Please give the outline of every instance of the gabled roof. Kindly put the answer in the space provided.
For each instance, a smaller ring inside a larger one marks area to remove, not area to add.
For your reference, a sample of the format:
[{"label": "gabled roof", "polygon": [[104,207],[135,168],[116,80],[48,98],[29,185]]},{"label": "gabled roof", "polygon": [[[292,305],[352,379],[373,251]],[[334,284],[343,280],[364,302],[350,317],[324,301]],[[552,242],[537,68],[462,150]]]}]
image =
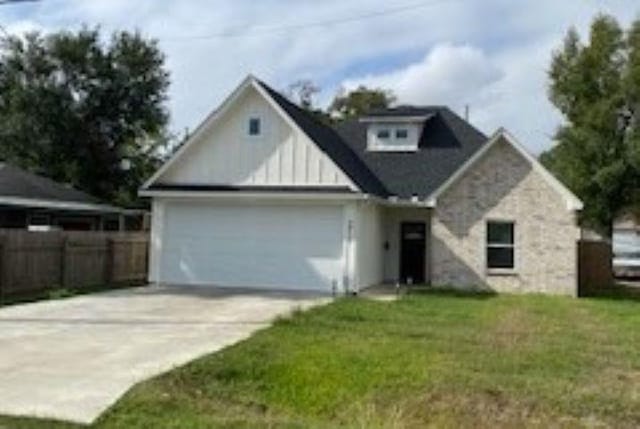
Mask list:
[{"label": "gabled roof", "polygon": [[451,186],[456,182],[495,145],[499,142],[503,141],[511,145],[524,159],[530,163],[531,167],[539,173],[545,181],[565,199],[568,210],[573,210],[578,211],[583,209],[583,202],[556,178],[507,131],[503,128],[499,128],[493,135],[485,145],[464,163],[443,183],[433,192],[428,201],[429,205],[434,206],[437,204],[437,199],[441,195]]},{"label": "gabled roof", "polygon": [[64,208],[76,210],[109,211],[119,211],[120,209],[112,206],[101,204],[99,200],[85,193],[66,185],[54,181],[45,177],[34,174],[12,165],[2,162],[0,166],[0,205],[24,206],[54,208]]},{"label": "gabled roof", "polygon": [[367,150],[366,123],[360,119],[356,119],[331,126],[323,123],[304,110],[288,100],[263,82],[257,81],[269,94],[317,145],[366,193],[385,197],[393,195],[402,198],[410,198],[414,195],[425,199],[442,183],[467,159],[487,141],[486,136],[445,107],[440,106],[426,107],[407,106],[371,111],[366,117],[419,120],[424,127],[419,146],[420,150],[416,152],[373,152]]},{"label": "gabled roof", "polygon": [[342,170],[362,193],[384,196],[388,194],[384,186],[379,180],[341,139],[331,127],[323,123],[290,101],[266,84],[249,75],[222,104],[220,108],[211,113],[197,129],[187,142],[180,147],[172,156],[143,186],[143,190],[160,190],[162,185],[155,182],[180,156],[210,126],[222,117],[224,113],[247,88],[252,87],[264,96],[294,128],[298,128],[304,134]]},{"label": "gabled roof", "polygon": [[[469,123],[444,106],[401,106],[369,112],[366,117],[330,125],[293,103],[263,82],[250,75],[198,128],[194,134],[144,185],[142,189],[161,189],[163,185],[154,183],[191,143],[221,116],[243,90],[250,86],[258,90],[284,118],[290,125],[304,133],[347,175],[360,192],[380,197],[397,197],[403,199],[419,198],[434,206],[439,195],[479,159],[502,136],[517,149],[542,175],[544,179],[566,198],[568,207],[580,211],[582,202],[556,179],[510,135],[503,128],[490,139]],[[406,121],[418,123],[422,129],[417,151],[406,152],[378,151],[367,151],[367,123],[377,118],[395,122]],[[214,191],[239,191],[244,190],[234,187],[226,187]],[[306,187],[307,192],[321,191]]]},{"label": "gabled roof", "polygon": [[404,106],[370,112],[368,117],[391,118],[398,120],[418,121],[423,128],[419,151],[411,153],[391,152],[371,152],[366,150],[366,122],[359,120],[354,120],[332,126],[321,121],[317,117],[296,105],[265,83],[249,75],[222,104],[220,108],[210,114],[196,130],[188,141],[179,148],[173,155],[143,186],[143,192],[158,188],[157,180],[181,155],[194,142],[211,126],[222,117],[224,113],[247,87],[252,87],[262,94],[287,121],[306,135],[342,170],[362,193],[383,197],[395,196],[400,198],[427,197],[476,151],[483,145],[487,138],[479,131],[445,107],[437,106],[427,107]]},{"label": "gabled roof", "polygon": [[317,146],[338,165],[349,178],[360,188],[362,192],[380,196],[388,196],[388,191],[378,178],[357,155],[350,146],[345,144],[338,133],[329,125],[325,124],[308,112],[291,102],[279,93],[261,81],[256,81],[268,94],[286,113]]},{"label": "gabled roof", "polygon": [[[426,198],[465,162],[469,158],[485,144],[487,137],[447,108],[439,106],[429,107],[404,107],[396,109],[389,109],[388,115],[400,115],[404,117],[426,117],[419,143],[419,150],[414,152],[380,152],[367,150],[367,123],[356,119],[337,124],[336,129],[345,142],[350,146],[383,183],[390,194],[403,198],[419,197]],[[378,111],[375,115],[384,115],[386,113]]]}]

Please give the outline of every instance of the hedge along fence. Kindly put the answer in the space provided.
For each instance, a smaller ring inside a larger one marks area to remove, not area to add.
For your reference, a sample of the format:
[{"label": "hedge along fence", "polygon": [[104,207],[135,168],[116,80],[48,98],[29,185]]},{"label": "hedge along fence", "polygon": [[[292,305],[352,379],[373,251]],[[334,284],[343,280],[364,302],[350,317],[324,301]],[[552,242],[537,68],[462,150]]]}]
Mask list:
[{"label": "hedge along fence", "polygon": [[147,233],[99,232],[72,232],[64,231],[42,232],[31,232],[23,230],[0,230],[0,296],[5,297],[34,295],[61,288],[71,288],[78,289],[102,286],[144,282],[147,277],[147,266],[149,238]]}]

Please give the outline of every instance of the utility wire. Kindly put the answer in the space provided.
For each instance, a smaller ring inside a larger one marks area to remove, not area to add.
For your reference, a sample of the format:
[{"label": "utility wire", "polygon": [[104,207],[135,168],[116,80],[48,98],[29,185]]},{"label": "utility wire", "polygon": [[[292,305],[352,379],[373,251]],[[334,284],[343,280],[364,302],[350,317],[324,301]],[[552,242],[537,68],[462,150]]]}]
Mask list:
[{"label": "utility wire", "polygon": [[[7,6],[22,3],[37,3],[41,1],[42,0],[0,0],[0,6]],[[11,37],[11,35],[7,30],[4,25],[0,24],[0,33],[2,33],[2,37],[0,38],[7,39]]]},{"label": "utility wire", "polygon": [[[4,6],[17,4],[22,3],[33,3],[41,1],[42,0],[0,0],[0,6]],[[7,39],[11,36],[4,26],[4,25],[0,24],[0,32],[5,39]]]},{"label": "utility wire", "polygon": [[409,4],[362,14],[347,17],[330,19],[319,21],[277,26],[267,25],[249,26],[237,27],[217,33],[213,33],[206,35],[180,36],[174,37],[160,38],[160,40],[167,41],[196,40],[200,40],[243,37],[250,36],[273,34],[320,27],[325,27],[339,25],[397,14],[436,5],[442,3],[448,3],[461,0],[431,0],[417,3]]},{"label": "utility wire", "polygon": [[17,4],[22,3],[29,3],[38,2],[41,0],[0,0],[0,6],[7,5]]}]

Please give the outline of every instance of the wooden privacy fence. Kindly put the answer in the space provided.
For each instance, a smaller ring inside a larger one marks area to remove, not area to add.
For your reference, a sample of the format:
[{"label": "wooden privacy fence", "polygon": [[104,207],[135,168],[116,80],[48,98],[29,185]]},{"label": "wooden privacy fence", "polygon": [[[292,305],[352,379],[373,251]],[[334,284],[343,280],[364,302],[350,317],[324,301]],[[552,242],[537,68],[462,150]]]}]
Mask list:
[{"label": "wooden privacy fence", "polygon": [[580,240],[578,243],[578,279],[580,294],[582,295],[609,287],[613,284],[612,255],[612,250],[611,243],[607,241],[593,240]]},{"label": "wooden privacy fence", "polygon": [[64,231],[42,232],[31,232],[23,230],[0,230],[0,296],[32,295],[59,288],[86,288],[98,286],[142,282],[147,279],[147,259],[149,242],[148,233],[96,232],[72,232]]}]

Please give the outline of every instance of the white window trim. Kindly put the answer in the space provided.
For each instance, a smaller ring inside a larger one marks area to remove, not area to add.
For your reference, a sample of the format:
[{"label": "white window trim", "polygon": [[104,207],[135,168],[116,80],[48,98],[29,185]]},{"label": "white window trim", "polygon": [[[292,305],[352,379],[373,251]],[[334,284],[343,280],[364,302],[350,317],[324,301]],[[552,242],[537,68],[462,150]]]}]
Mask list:
[{"label": "white window trim", "polygon": [[[485,269],[487,274],[492,276],[507,275],[517,275],[518,271],[518,257],[516,235],[516,229],[517,225],[514,219],[487,219],[485,222],[485,230],[483,246],[484,246],[485,264]],[[489,236],[488,232],[490,223],[505,223],[513,225],[513,243],[509,244],[501,243],[489,243]],[[513,267],[509,268],[505,268],[489,267],[489,261],[488,252],[489,248],[507,248],[512,249],[513,255]]]},{"label": "white window trim", "polygon": [[418,152],[418,147],[414,145],[398,145],[394,146],[388,145],[390,146],[380,145],[373,145],[368,148],[369,151],[376,152]]}]

